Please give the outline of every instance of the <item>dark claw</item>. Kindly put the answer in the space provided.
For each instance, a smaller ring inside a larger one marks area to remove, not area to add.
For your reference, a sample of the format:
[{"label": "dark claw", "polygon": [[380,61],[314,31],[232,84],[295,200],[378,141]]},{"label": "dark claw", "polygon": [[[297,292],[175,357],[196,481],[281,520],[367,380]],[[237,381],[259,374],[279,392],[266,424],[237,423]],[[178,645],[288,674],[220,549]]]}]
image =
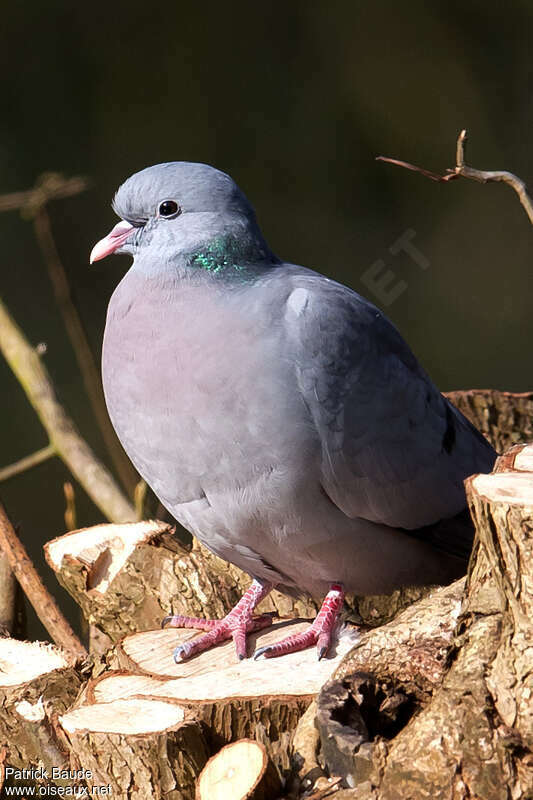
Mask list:
[{"label": "dark claw", "polygon": [[270,646],[263,646],[265,647],[258,648],[255,652],[252,659],[256,660],[262,655],[273,648]]},{"label": "dark claw", "polygon": [[239,657],[239,661],[241,661],[245,659],[247,657],[243,654],[239,654],[238,659]]},{"label": "dark claw", "polygon": [[173,616],[171,615],[164,617],[161,622],[161,627],[162,629],[172,620]]},{"label": "dark claw", "polygon": [[187,648],[183,645],[178,645],[175,649],[173,653],[174,662],[178,664],[183,662],[183,657],[187,658]]},{"label": "dark claw", "polygon": [[327,654],[328,648],[325,644],[324,646],[322,646],[318,652],[318,659],[319,661]]}]

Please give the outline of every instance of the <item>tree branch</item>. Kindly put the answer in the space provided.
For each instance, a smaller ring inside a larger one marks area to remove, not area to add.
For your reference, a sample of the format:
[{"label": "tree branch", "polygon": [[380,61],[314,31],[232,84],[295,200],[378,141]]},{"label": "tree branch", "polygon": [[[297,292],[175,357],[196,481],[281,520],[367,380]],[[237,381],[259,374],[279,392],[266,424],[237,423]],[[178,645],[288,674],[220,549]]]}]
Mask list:
[{"label": "tree branch", "polygon": [[51,200],[75,195],[85,190],[89,184],[86,179],[77,177],[68,179],[57,173],[45,173],[39,177],[34,188],[27,191],[0,196],[0,211],[19,210],[23,217],[32,220],[35,235],[43,257],[53,289],[58,307],[75,354],[92,410],[117,474],[128,493],[131,497],[138,481],[137,474],[121,448],[109,419],[103,398],[100,374],[95,364],[94,358],[79,314],[72,300],[70,286],[52,232],[50,220],[46,205]]},{"label": "tree branch", "polygon": [[0,469],[0,482],[4,481],[21,473],[31,468],[56,455],[56,449],[50,444],[45,447],[37,451],[30,455],[23,458],[12,464]]},{"label": "tree branch", "polygon": [[131,464],[125,455],[117,439],[109,419],[104,401],[100,373],[95,364],[94,358],[80,317],[72,300],[69,283],[53,237],[48,212],[43,204],[36,212],[33,219],[34,231],[46,264],[55,295],[56,301],[75,354],[84,384],[85,390],[106,446],[118,476],[128,493],[132,495],[138,480],[137,476]]},{"label": "tree branch", "polygon": [[[88,180],[82,177],[77,177],[66,179],[56,173],[45,173],[40,178],[35,187],[29,190],[0,195],[0,212],[13,210],[29,210],[31,215],[31,209],[38,207],[50,200],[74,196],[85,190],[89,185]],[[27,211],[24,211],[25,215],[29,215]]]},{"label": "tree branch", "polygon": [[77,479],[94,502],[109,520],[119,522],[135,520],[135,510],[120,490],[111,474],[97,458],[81,436],[57,399],[51,380],[35,349],[31,347],[24,335],[9,314],[6,307],[0,299],[0,349],[21,385],[47,432],[51,446]]},{"label": "tree branch", "polygon": [[421,174],[437,182],[447,182],[460,177],[468,178],[480,183],[495,182],[503,182],[509,185],[516,193],[531,223],[533,224],[533,203],[527,192],[525,183],[515,175],[507,171],[483,171],[465,165],[465,148],[467,137],[467,130],[461,130],[456,145],[456,166],[452,169],[447,169],[445,174],[441,175],[401,160],[378,156],[376,160],[396,165]]},{"label": "tree branch", "polygon": [[3,558],[0,562],[0,636],[4,630],[12,634],[15,622],[16,604],[16,585],[14,576],[8,563]]},{"label": "tree branch", "polygon": [[56,644],[81,656],[86,656],[87,652],[58,607],[56,602],[43,584],[24,547],[18,538],[1,502],[0,505],[0,549],[8,562],[13,572],[44,626]]}]

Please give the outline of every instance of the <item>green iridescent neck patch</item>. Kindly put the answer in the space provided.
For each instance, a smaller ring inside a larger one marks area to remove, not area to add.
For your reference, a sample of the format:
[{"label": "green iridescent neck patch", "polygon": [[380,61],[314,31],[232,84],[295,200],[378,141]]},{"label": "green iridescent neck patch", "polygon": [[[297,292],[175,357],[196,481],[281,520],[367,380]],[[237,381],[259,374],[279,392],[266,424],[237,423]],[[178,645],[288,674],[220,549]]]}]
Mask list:
[{"label": "green iridescent neck patch", "polygon": [[255,262],[265,260],[267,253],[263,247],[256,241],[246,238],[239,239],[233,234],[216,236],[202,247],[188,256],[188,266],[205,270],[213,274],[233,272],[244,274],[248,273],[249,265]]}]

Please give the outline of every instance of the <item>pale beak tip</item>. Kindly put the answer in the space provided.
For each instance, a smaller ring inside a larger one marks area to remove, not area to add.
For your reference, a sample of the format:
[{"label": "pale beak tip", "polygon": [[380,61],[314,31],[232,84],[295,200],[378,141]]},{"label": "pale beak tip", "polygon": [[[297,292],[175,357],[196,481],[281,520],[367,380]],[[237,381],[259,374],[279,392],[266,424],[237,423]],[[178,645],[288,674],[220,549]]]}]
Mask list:
[{"label": "pale beak tip", "polygon": [[129,223],[125,221],[121,221],[116,225],[108,235],[95,244],[90,254],[89,263],[92,264],[96,261],[100,260],[117,251],[127,240],[135,228]]},{"label": "pale beak tip", "polygon": [[91,265],[96,261],[103,257],[102,254],[102,248],[98,246],[100,243],[96,244],[91,251],[89,258],[89,264]]}]

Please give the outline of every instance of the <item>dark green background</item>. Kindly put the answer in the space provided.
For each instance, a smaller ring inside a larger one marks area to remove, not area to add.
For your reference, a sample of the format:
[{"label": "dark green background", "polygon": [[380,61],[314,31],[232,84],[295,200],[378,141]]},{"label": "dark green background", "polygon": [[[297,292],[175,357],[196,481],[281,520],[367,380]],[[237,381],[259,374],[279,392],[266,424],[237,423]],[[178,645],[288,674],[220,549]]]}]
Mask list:
[{"label": "dark green background", "polygon": [[[270,245],[281,256],[325,272],[373,298],[361,277],[379,257],[409,287],[387,310],[441,389],[491,387],[516,391],[531,389],[531,226],[511,190],[503,185],[481,186],[464,180],[443,185],[373,160],[378,153],[395,156],[439,170],[453,165],[455,140],[462,126],[470,130],[469,162],[479,168],[512,170],[528,181],[532,165],[531,57],[533,5],[525,0],[506,2],[320,2],[148,3],[144,2],[80,4],[32,1],[4,6],[0,38],[1,90],[0,193],[28,188],[45,169],[90,176],[93,188],[75,199],[54,202],[51,208],[55,236],[95,353],[99,357],[106,304],[127,263],[117,257],[88,268],[89,248],[115,223],[109,201],[120,182],[137,169],[165,160],[199,160],[229,171],[252,200]],[[49,344],[45,360],[66,407],[99,454],[103,453],[78,373],[29,224],[13,212],[0,215],[1,239],[0,294],[31,340]],[[1,485],[0,492],[51,586],[56,584],[40,557],[42,542],[64,531],[62,484],[67,472],[56,460]],[[45,435],[5,363],[0,361],[0,465],[7,465],[47,443]],[[388,249],[407,228],[416,231],[414,242],[431,265],[424,271],[404,253],[392,257]],[[79,524],[90,524],[102,518],[77,488]]]}]

